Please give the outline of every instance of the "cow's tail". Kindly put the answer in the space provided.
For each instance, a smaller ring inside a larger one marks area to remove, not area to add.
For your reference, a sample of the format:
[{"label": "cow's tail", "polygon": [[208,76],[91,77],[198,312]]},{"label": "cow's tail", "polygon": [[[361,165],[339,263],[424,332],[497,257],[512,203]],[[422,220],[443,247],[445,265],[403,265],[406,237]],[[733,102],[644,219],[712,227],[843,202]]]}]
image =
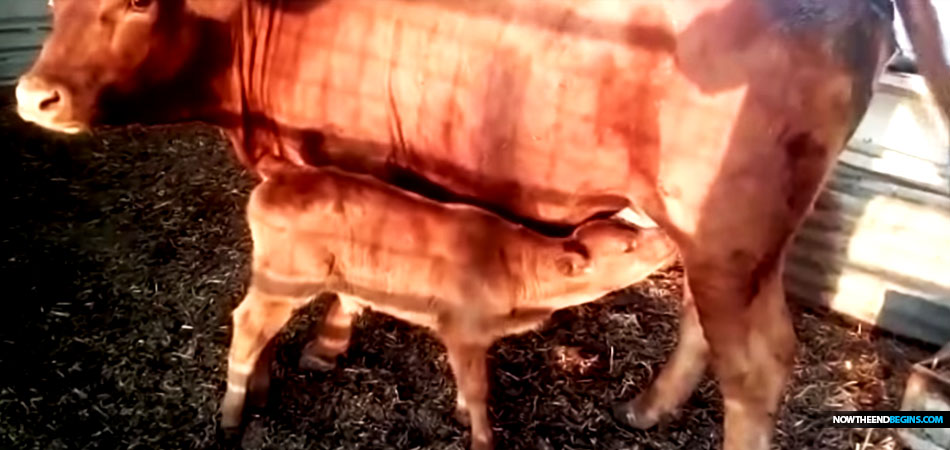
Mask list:
[{"label": "cow's tail", "polygon": [[902,18],[915,54],[919,71],[925,78],[934,98],[948,123],[950,123],[950,68],[946,59],[942,42],[942,35],[936,12],[930,0],[896,0],[896,4]]}]

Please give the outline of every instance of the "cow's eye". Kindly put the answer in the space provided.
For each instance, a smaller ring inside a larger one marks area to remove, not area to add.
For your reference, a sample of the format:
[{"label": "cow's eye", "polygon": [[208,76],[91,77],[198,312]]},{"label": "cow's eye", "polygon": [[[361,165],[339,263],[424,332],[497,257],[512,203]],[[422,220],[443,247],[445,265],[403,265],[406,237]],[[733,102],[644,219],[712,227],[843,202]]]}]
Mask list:
[{"label": "cow's eye", "polygon": [[134,9],[141,10],[145,9],[150,6],[153,2],[153,0],[129,0],[130,6]]}]

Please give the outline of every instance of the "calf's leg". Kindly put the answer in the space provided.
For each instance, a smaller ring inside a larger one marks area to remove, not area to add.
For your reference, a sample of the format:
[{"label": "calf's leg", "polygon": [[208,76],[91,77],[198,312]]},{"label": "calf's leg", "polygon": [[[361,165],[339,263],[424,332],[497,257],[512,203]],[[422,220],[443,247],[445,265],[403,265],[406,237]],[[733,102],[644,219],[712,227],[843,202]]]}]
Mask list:
[{"label": "calf's leg", "polygon": [[615,417],[624,424],[641,429],[650,428],[665,416],[671,414],[688,399],[705,372],[708,362],[709,346],[705,338],[697,309],[690,289],[687,275],[684,279],[684,296],[681,307],[677,346],[669,360],[647,390],[631,401],[619,403],[615,406],[614,413]]},{"label": "calf's leg", "polygon": [[488,386],[486,360],[488,345],[480,342],[476,342],[448,334],[442,337],[447,349],[448,359],[456,380],[458,391],[457,416],[461,422],[471,424],[471,450],[489,450],[493,448],[491,425],[489,421],[487,408]]},{"label": "calf's leg", "polygon": [[247,382],[247,394],[246,402],[252,407],[262,408],[266,406],[270,383],[270,367],[276,356],[276,339],[272,338],[265,346],[257,360]]},{"label": "calf's leg", "polygon": [[250,376],[258,362],[262,352],[271,340],[290,318],[300,302],[292,298],[268,295],[258,290],[252,284],[245,298],[233,313],[234,328],[228,362],[228,381],[226,394],[222,402],[222,428],[235,428],[240,425]]},{"label": "calf's leg", "polygon": [[327,314],[317,336],[304,347],[298,364],[302,369],[316,371],[325,371],[335,369],[337,357],[345,352],[349,346],[352,333],[352,323],[354,319],[363,309],[346,294],[337,294],[329,306]]}]

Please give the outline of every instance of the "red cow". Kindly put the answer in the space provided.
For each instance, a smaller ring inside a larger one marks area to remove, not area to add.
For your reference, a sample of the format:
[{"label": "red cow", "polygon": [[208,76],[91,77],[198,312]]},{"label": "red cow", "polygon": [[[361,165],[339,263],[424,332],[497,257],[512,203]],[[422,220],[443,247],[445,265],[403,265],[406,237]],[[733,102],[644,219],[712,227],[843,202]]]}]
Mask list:
[{"label": "red cow", "polygon": [[[616,407],[620,422],[647,429],[685,400],[710,362],[725,399],[725,449],[766,449],[794,353],[795,339],[785,302],[780,274],[788,241],[810,207],[838,153],[867,108],[875,78],[893,51],[891,0],[722,0],[657,2],[652,0],[499,0],[475,2],[458,0],[55,0],[53,31],[35,65],[20,81],[17,92],[21,117],[57,131],[76,132],[96,123],[201,119],[221,126],[232,139],[242,160],[253,169],[265,154],[296,164],[332,164],[351,171],[367,172],[392,183],[421,180],[447,194],[534,226],[580,224],[590,217],[630,207],[655,221],[678,244],[688,278],[678,347],[654,384],[635,400]],[[945,110],[950,103],[950,71],[943,60],[933,7],[924,0],[897,0],[927,76]]]}]

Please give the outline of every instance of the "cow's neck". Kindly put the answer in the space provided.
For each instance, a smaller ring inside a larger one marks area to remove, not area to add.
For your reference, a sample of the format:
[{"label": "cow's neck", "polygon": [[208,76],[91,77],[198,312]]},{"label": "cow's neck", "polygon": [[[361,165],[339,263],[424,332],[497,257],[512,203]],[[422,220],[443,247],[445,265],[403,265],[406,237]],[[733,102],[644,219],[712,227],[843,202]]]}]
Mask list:
[{"label": "cow's neck", "polygon": [[[257,168],[258,162],[268,155],[300,165],[311,165],[321,163],[311,158],[302,156],[301,147],[316,148],[322,147],[323,134],[313,130],[297,130],[275,122],[272,117],[271,105],[268,101],[267,72],[273,69],[266,64],[270,41],[269,34],[277,31],[268,28],[273,25],[266,20],[259,20],[255,17],[266,16],[265,11],[255,10],[236,15],[225,34],[220,32],[210,35],[209,44],[219,47],[216,51],[226,53],[229,57],[227,70],[219,72],[212,78],[201,84],[210,87],[215,102],[201,104],[209,108],[195,110],[201,119],[223,128],[233,144],[240,160],[250,168]],[[269,2],[244,2],[243,8],[267,8],[274,7]]]},{"label": "cow's neck", "polygon": [[233,117],[241,113],[241,94],[240,85],[236,77],[236,70],[238,66],[237,47],[234,42],[235,28],[236,24],[227,24],[209,20],[201,20],[198,25],[200,37],[198,47],[194,53],[194,59],[189,65],[192,69],[185,72],[174,85],[181,87],[181,92],[189,96],[180,109],[169,113],[190,120],[201,120],[227,127],[232,126]]},{"label": "cow's neck", "polygon": [[227,24],[204,19],[196,19],[194,23],[181,25],[197,27],[198,39],[190,60],[184,66],[184,70],[171,80],[141,87],[132,92],[117,90],[106,90],[101,95],[100,102],[111,124],[136,123],[171,123],[195,120],[201,120],[217,123],[217,118],[225,111],[232,110],[234,83],[230,81],[232,60],[231,32]]}]

